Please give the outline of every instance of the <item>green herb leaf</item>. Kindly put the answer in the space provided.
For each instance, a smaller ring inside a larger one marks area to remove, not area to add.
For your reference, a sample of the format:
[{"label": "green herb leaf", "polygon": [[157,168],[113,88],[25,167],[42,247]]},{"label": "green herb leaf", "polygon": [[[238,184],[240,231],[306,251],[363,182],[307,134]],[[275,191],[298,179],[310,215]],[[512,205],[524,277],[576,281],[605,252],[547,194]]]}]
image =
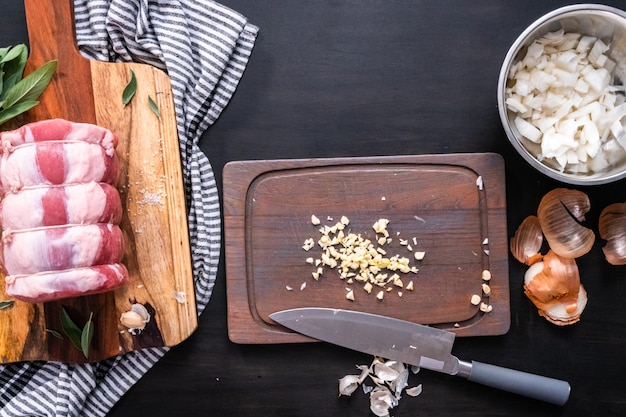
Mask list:
[{"label": "green herb leaf", "polygon": [[92,319],[93,317],[93,313],[91,313],[89,319],[85,325],[82,331],[81,336],[81,349],[85,357],[88,358],[89,354],[89,349],[94,333],[94,328]]},{"label": "green herb leaf", "polygon": [[161,116],[160,115],[159,109],[157,103],[153,100],[151,96],[148,96],[148,100],[150,108],[157,117],[158,118],[160,119]]},{"label": "green herb leaf", "polygon": [[64,338],[62,334],[54,330],[50,329],[46,329],[46,332],[50,333],[53,336],[58,339],[63,340]]},{"label": "green herb leaf", "polygon": [[3,59],[11,48],[12,47],[2,47],[4,48],[0,48],[0,62]]},{"label": "green herb leaf", "polygon": [[48,85],[57,68],[57,61],[49,61],[38,68],[21,80],[7,91],[4,104],[4,108],[7,108],[19,102],[36,100],[38,98]]},{"label": "green herb leaf", "polygon": [[123,91],[122,96],[122,100],[125,107],[130,101],[131,101],[134,96],[136,92],[137,86],[137,82],[136,77],[134,71],[130,70],[131,76],[131,78],[129,82]]},{"label": "green herb leaf", "polygon": [[1,55],[3,59],[0,59],[0,63],[3,63],[11,61],[17,58],[21,61],[25,62],[28,54],[27,48],[25,44],[19,44],[13,47],[9,47],[5,54]]},{"label": "green herb leaf", "polygon": [[4,301],[0,301],[0,310],[7,309],[13,306],[14,302],[13,300],[6,300]]},{"label": "green herb leaf", "polygon": [[0,69],[2,73],[1,83],[2,81],[0,99],[4,99],[8,90],[16,84],[22,79],[28,56],[28,51],[25,45],[21,44],[8,50],[6,54],[5,53],[0,61]]},{"label": "green herb leaf", "polygon": [[39,104],[39,101],[26,101],[14,105],[6,109],[0,110],[0,125],[1,125],[12,118],[22,113]]},{"label": "green herb leaf", "polygon": [[70,317],[65,308],[61,307],[60,316],[60,320],[62,328],[64,332],[68,337],[72,343],[77,349],[82,350],[81,342],[82,332],[81,330],[74,322]]}]

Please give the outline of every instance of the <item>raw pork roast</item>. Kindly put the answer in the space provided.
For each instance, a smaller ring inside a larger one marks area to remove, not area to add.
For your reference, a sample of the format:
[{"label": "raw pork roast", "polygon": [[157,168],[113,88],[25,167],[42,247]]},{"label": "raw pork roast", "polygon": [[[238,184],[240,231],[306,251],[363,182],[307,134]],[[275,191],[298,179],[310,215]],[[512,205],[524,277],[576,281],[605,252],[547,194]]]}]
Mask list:
[{"label": "raw pork roast", "polygon": [[0,224],[2,231],[0,257],[6,281],[6,292],[8,296],[31,302],[43,302],[113,290],[128,281],[128,271],[121,262],[124,255],[124,239],[119,225],[122,215],[121,199],[115,185],[121,171],[115,150],[119,139],[110,131],[92,124],[76,123],[61,119],[51,119],[25,125],[18,129],[0,134]]}]

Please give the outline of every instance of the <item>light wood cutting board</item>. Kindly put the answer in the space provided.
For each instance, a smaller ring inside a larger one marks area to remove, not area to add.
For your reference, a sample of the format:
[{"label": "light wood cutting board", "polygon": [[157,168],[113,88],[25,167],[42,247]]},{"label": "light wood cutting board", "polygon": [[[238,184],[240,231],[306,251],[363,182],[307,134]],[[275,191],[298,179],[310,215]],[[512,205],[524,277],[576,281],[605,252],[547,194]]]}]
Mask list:
[{"label": "light wood cutting board", "polygon": [[[169,78],[165,73],[149,65],[129,63],[106,63],[87,60],[78,52],[75,42],[72,0],[25,0],[30,49],[26,73],[50,60],[58,60],[57,71],[50,85],[41,98],[41,104],[1,129],[7,130],[29,122],[58,117],[77,122],[94,123],[116,132],[120,140],[117,151],[122,167],[122,175],[118,184],[125,212],[121,225],[126,241],[125,264],[130,272],[130,283],[119,290],[105,294],[77,298],[42,304],[32,304],[16,301],[13,307],[0,311],[0,362],[43,360],[74,362],[95,361],[144,347],[173,346],[186,339],[198,327],[188,234],[187,217],[175,116]],[[61,306],[65,308],[77,324],[82,325],[93,312],[95,332],[88,360],[67,339],[61,340],[51,335],[48,329],[62,333],[59,316]],[[119,323],[121,314],[130,309],[133,303],[143,303],[153,315],[142,334],[132,335]],[[122,104],[122,91],[130,80],[131,70],[137,75],[137,93],[128,107]],[[160,119],[149,107],[148,95],[158,104]],[[3,278],[0,285],[0,299],[6,300]]]}]

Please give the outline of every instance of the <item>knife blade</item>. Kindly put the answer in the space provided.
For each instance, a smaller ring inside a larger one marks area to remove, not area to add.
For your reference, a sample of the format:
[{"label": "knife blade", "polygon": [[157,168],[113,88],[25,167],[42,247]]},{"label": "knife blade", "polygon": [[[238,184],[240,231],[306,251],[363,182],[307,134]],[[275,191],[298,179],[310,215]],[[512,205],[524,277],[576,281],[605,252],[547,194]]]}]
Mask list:
[{"label": "knife blade", "polygon": [[451,353],[456,335],[451,332],[394,318],[356,311],[326,308],[298,308],[270,313],[271,319],[287,328],[310,337],[368,354],[391,360],[395,360],[427,369],[461,377],[477,383],[557,405],[564,405],[568,400],[571,389],[568,382],[561,380],[475,361],[461,361]]}]

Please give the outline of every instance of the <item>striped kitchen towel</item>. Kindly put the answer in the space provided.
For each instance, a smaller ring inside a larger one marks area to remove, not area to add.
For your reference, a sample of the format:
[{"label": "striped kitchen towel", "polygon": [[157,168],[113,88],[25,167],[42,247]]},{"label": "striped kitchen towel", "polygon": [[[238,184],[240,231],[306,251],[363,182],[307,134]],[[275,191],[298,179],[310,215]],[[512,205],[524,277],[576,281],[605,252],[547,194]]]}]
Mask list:
[{"label": "striped kitchen towel", "polygon": [[[80,51],[87,57],[103,61],[148,63],[166,71],[171,79],[189,214],[189,225],[198,315],[209,302],[216,276],[221,244],[221,222],[217,188],[209,160],[199,147],[200,136],[218,117],[231,98],[246,67],[259,29],[248,22],[245,17],[225,6],[209,0],[74,0],[77,38]],[[133,352],[94,364],[69,364],[54,362],[34,362],[0,365],[0,416],[104,416],[125,393],[133,385],[167,352],[169,348],[152,348]]]}]

